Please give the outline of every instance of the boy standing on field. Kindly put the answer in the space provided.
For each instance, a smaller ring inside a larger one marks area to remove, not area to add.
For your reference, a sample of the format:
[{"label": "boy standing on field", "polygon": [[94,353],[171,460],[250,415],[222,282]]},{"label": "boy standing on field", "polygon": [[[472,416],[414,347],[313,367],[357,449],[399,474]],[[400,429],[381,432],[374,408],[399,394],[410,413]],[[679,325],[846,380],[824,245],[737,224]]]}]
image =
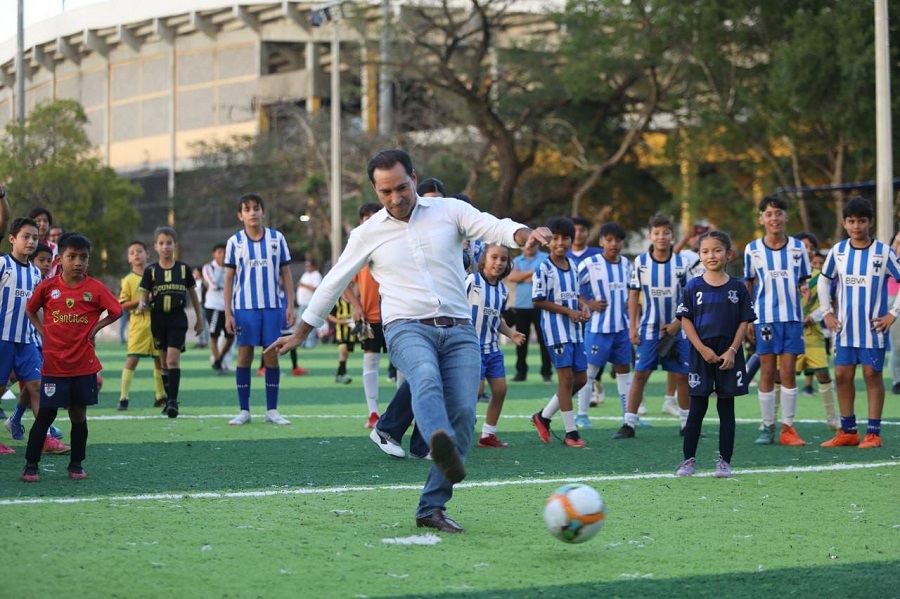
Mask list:
[{"label": "boy standing on field", "polygon": [[[890,348],[889,329],[900,314],[900,294],[889,307],[887,289],[888,274],[900,282],[900,259],[890,246],[870,237],[870,229],[874,223],[874,212],[868,200],[856,196],[843,207],[843,225],[849,237],[832,247],[826,258],[818,284],[819,301],[822,307],[826,326],[835,333],[835,375],[842,425],[834,438],[822,444],[823,447],[857,446],[861,449],[881,447],[881,418],[884,402],[885,390],[882,372],[886,350]],[[862,364],[868,402],[868,424],[864,440],[860,443],[855,414],[855,376],[857,364]],[[834,311],[829,293],[831,279],[838,280],[838,314]]]},{"label": "boy standing on field", "polygon": [[[212,367],[219,375],[227,372],[223,362],[224,358],[228,355],[234,341],[234,336],[225,330],[225,317],[224,313],[225,305],[224,294],[226,269],[224,263],[226,248],[224,244],[219,243],[214,246],[212,253],[213,259],[202,267],[202,277],[206,287],[204,306],[209,327],[211,355],[213,360]],[[219,345],[219,338],[222,334],[225,339],[224,347]]]},{"label": "boy standing on field", "polygon": [[[285,240],[281,232],[263,226],[264,206],[262,198],[255,194],[245,194],[239,200],[238,218],[245,228],[231,236],[226,244],[225,305],[226,332],[236,335],[238,350],[236,369],[236,383],[240,410],[238,415],[230,421],[228,425],[242,425],[251,421],[250,409],[251,371],[256,346],[267,347],[278,339],[285,324],[289,328],[293,327],[294,286],[290,269],[290,254]],[[265,422],[283,425],[291,423],[277,411],[280,379],[280,371],[277,352],[263,353],[266,394],[266,409]],[[279,294],[279,277],[284,288],[284,301]]]},{"label": "boy standing on field", "polygon": [[150,314],[137,312],[141,297],[140,285],[149,257],[146,246],[142,241],[131,241],[128,250],[128,261],[133,271],[121,279],[119,301],[124,311],[131,312],[128,334],[128,341],[126,362],[122,370],[120,400],[116,410],[125,411],[129,406],[129,395],[136,367],[142,357],[149,357],[153,360],[155,388],[155,400],[153,407],[160,408],[166,405],[167,399],[162,377],[162,368],[159,356],[154,346],[150,323]]},{"label": "boy standing on field", "polygon": [[[88,432],[86,417],[87,406],[98,403],[97,374],[102,368],[94,347],[94,339],[99,330],[121,317],[122,309],[115,297],[103,284],[87,275],[91,244],[87,238],[77,233],[67,233],[60,238],[58,255],[61,272],[58,276],[42,281],[28,301],[26,309],[29,319],[43,339],[43,357],[40,408],[29,435],[26,453],[26,465],[20,480],[37,483],[40,477],[38,465],[45,437],[60,408],[67,408],[71,426],[71,455],[68,472],[70,478],[77,480],[86,478],[82,463],[85,457]],[[37,314],[43,307],[43,321]]]},{"label": "boy standing on field", "polygon": [[780,393],[783,412],[780,445],[801,446],[806,444],[799,436],[793,425],[797,401],[796,366],[797,356],[805,353],[801,294],[808,299],[809,291],[805,281],[812,275],[807,252],[801,241],[785,234],[787,203],[777,196],[766,196],[759,204],[759,222],[767,231],[763,237],[753,241],[745,247],[745,284],[753,299],[758,320],[750,330],[751,341],[755,340],[756,352],[760,359],[761,370],[758,392],[763,425],[762,431],[755,443],[759,445],[773,444],[775,436],[775,373],[779,370],[781,385]]}]

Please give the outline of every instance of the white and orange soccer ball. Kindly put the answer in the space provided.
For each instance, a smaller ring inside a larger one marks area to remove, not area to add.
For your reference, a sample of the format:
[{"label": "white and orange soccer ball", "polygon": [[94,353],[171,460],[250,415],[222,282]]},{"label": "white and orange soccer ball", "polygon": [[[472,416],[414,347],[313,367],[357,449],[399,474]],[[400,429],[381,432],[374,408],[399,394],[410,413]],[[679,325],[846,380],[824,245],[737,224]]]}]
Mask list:
[{"label": "white and orange soccer ball", "polygon": [[567,484],[555,490],[548,499],[544,509],[544,519],[547,527],[551,534],[562,541],[568,543],[582,543],[590,539],[598,533],[605,521],[605,504],[599,493],[593,488],[584,484]]}]

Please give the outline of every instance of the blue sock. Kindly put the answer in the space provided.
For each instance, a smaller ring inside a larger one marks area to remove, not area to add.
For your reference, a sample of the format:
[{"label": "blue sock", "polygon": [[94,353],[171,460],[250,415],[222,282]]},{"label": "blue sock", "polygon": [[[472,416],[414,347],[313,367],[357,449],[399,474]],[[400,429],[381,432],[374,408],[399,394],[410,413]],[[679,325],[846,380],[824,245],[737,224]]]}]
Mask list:
[{"label": "blue sock", "polygon": [[850,433],[857,432],[857,425],[856,418],[855,414],[848,417],[841,417],[841,427],[843,431]]},{"label": "blue sock", "polygon": [[266,402],[267,410],[277,409],[280,380],[280,368],[278,367],[273,368],[267,367],[265,371],[265,380]]},{"label": "blue sock", "polygon": [[21,405],[17,404],[14,411],[13,415],[11,416],[11,420],[17,423],[21,423],[22,418],[26,410],[26,407]]},{"label": "blue sock", "polygon": [[249,411],[250,407],[250,400],[251,382],[250,367],[238,367],[234,370],[236,371],[236,384],[240,410],[245,410]]},{"label": "blue sock", "polygon": [[881,426],[881,419],[873,419],[869,418],[867,425],[867,434],[874,434],[880,436]]}]

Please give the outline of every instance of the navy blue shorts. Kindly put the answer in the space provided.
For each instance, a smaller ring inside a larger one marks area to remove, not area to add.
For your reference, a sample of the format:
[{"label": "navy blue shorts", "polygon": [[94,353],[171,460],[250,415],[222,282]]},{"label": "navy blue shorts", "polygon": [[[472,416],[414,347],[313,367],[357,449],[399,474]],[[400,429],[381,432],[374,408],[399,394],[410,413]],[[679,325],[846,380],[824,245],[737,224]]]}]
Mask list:
[{"label": "navy blue shorts", "polygon": [[[690,353],[688,380],[691,396],[697,396],[708,397],[715,391],[719,397],[734,397],[747,395],[749,382],[746,372],[745,361],[742,348],[738,348],[733,368],[726,370],[720,370],[719,365],[707,363],[692,346]],[[719,355],[728,349],[733,339],[717,338],[703,341]]]},{"label": "navy blue shorts", "polygon": [[53,408],[68,408],[72,406],[89,406],[98,404],[98,386],[96,373],[92,374],[69,377],[57,377],[43,376],[41,383],[40,407]]}]

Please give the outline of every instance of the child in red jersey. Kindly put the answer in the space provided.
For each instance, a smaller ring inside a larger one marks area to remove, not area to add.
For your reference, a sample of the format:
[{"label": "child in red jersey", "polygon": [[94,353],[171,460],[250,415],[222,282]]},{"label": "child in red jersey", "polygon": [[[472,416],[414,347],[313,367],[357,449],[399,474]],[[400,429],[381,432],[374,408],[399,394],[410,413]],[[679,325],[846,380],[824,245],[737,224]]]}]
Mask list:
[{"label": "child in red jersey", "polygon": [[[116,297],[99,281],[86,275],[91,247],[87,238],[77,233],[67,233],[60,238],[59,251],[60,274],[40,283],[27,303],[27,315],[43,339],[43,361],[41,386],[40,409],[29,433],[26,455],[26,465],[20,480],[27,482],[39,482],[39,464],[44,439],[60,408],[67,408],[71,424],[71,457],[68,469],[69,477],[76,480],[86,478],[82,463],[85,457],[88,432],[86,417],[87,406],[98,403],[97,374],[102,368],[94,349],[94,339],[98,331],[121,317],[122,309]],[[37,315],[43,307],[43,319]]]}]

